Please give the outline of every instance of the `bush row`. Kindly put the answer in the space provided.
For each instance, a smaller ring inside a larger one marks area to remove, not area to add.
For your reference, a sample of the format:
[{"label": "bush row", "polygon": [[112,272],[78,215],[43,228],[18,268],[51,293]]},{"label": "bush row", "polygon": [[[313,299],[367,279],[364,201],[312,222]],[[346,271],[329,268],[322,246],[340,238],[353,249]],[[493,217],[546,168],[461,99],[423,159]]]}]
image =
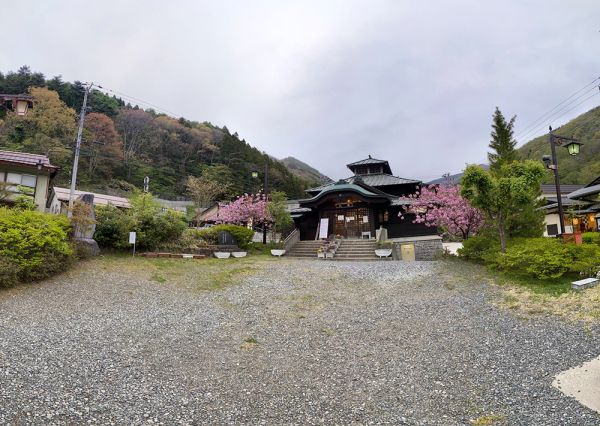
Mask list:
[{"label": "bush row", "polygon": [[505,253],[500,253],[500,243],[495,239],[485,235],[470,238],[463,243],[463,248],[459,251],[459,255],[469,260],[485,264],[496,269],[534,277],[541,279],[559,278],[566,273],[581,273],[596,272],[600,270],[600,245],[590,243],[579,245],[564,242],[558,239],[546,238],[515,239],[511,240]]}]

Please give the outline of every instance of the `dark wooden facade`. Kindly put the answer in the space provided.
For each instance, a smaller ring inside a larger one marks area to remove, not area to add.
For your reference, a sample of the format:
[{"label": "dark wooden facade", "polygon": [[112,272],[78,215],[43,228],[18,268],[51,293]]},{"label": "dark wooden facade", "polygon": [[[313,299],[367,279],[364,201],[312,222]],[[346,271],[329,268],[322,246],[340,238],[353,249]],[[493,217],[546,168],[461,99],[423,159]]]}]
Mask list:
[{"label": "dark wooden facade", "polygon": [[390,167],[387,161],[370,158],[348,165],[355,175],[338,182],[311,189],[307,191],[313,197],[300,201],[300,208],[293,215],[302,240],[316,239],[320,219],[329,218],[328,236],[340,236],[344,238],[374,238],[380,226],[388,230],[388,238],[412,237],[437,234],[437,229],[420,224],[414,223],[414,215],[405,213],[401,214],[403,201],[399,198],[413,194],[420,188],[421,182],[417,180],[401,178],[392,175]]}]

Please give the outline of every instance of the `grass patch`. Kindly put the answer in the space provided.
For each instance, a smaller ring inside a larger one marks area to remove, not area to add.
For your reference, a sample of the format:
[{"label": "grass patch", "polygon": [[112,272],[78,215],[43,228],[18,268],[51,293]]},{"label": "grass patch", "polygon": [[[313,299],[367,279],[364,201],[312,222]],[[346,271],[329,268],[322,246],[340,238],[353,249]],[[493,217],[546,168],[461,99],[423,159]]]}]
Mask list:
[{"label": "grass patch", "polygon": [[135,257],[125,254],[107,254],[91,260],[85,267],[96,267],[106,270],[125,274],[160,283],[166,283],[198,291],[207,291],[216,290],[242,282],[243,277],[259,272],[264,265],[273,260],[266,256],[255,256],[238,259],[218,259],[210,258],[198,260],[192,259],[149,258]]},{"label": "grass patch", "polygon": [[470,420],[470,424],[474,426],[488,426],[493,425],[504,424],[507,418],[503,415],[491,414],[487,415],[481,416],[475,419]]},{"label": "grass patch", "polygon": [[162,275],[158,273],[154,273],[151,278],[152,280],[160,283],[164,283],[166,282],[166,278]]},{"label": "grass patch", "polygon": [[253,337],[247,337],[240,346],[241,349],[244,349],[249,350],[255,348],[258,344],[258,340]]},{"label": "grass patch", "polygon": [[440,273],[440,278],[446,288],[462,285],[471,285],[477,282],[486,282],[496,286],[501,291],[495,303],[501,308],[509,309],[522,316],[546,314],[559,316],[571,321],[595,322],[600,320],[600,285],[580,292],[575,292],[570,289],[570,282],[580,278],[577,276],[567,275],[555,280],[543,280],[516,274],[494,271],[483,266],[459,259],[443,263],[443,269]]}]

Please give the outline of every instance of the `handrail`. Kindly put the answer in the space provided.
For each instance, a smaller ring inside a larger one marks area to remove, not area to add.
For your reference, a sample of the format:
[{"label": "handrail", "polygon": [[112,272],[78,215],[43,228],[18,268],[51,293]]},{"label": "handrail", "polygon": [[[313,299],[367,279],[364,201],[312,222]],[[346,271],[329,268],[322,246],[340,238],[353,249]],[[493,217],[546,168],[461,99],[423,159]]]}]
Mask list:
[{"label": "handrail", "polygon": [[296,227],[284,240],[283,245],[283,249],[287,251],[291,250],[291,249],[300,239],[300,233],[299,231]]}]

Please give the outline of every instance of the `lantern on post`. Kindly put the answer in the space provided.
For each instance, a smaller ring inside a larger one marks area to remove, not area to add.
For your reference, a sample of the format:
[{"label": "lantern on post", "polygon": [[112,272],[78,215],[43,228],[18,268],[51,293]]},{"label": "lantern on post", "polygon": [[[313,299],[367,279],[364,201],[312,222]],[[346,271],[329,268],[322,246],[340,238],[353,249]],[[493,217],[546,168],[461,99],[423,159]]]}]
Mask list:
[{"label": "lantern on post", "polygon": [[573,156],[578,155],[580,152],[580,147],[584,144],[582,144],[577,141],[570,141],[570,142],[564,145],[564,146],[568,151],[569,154]]}]

